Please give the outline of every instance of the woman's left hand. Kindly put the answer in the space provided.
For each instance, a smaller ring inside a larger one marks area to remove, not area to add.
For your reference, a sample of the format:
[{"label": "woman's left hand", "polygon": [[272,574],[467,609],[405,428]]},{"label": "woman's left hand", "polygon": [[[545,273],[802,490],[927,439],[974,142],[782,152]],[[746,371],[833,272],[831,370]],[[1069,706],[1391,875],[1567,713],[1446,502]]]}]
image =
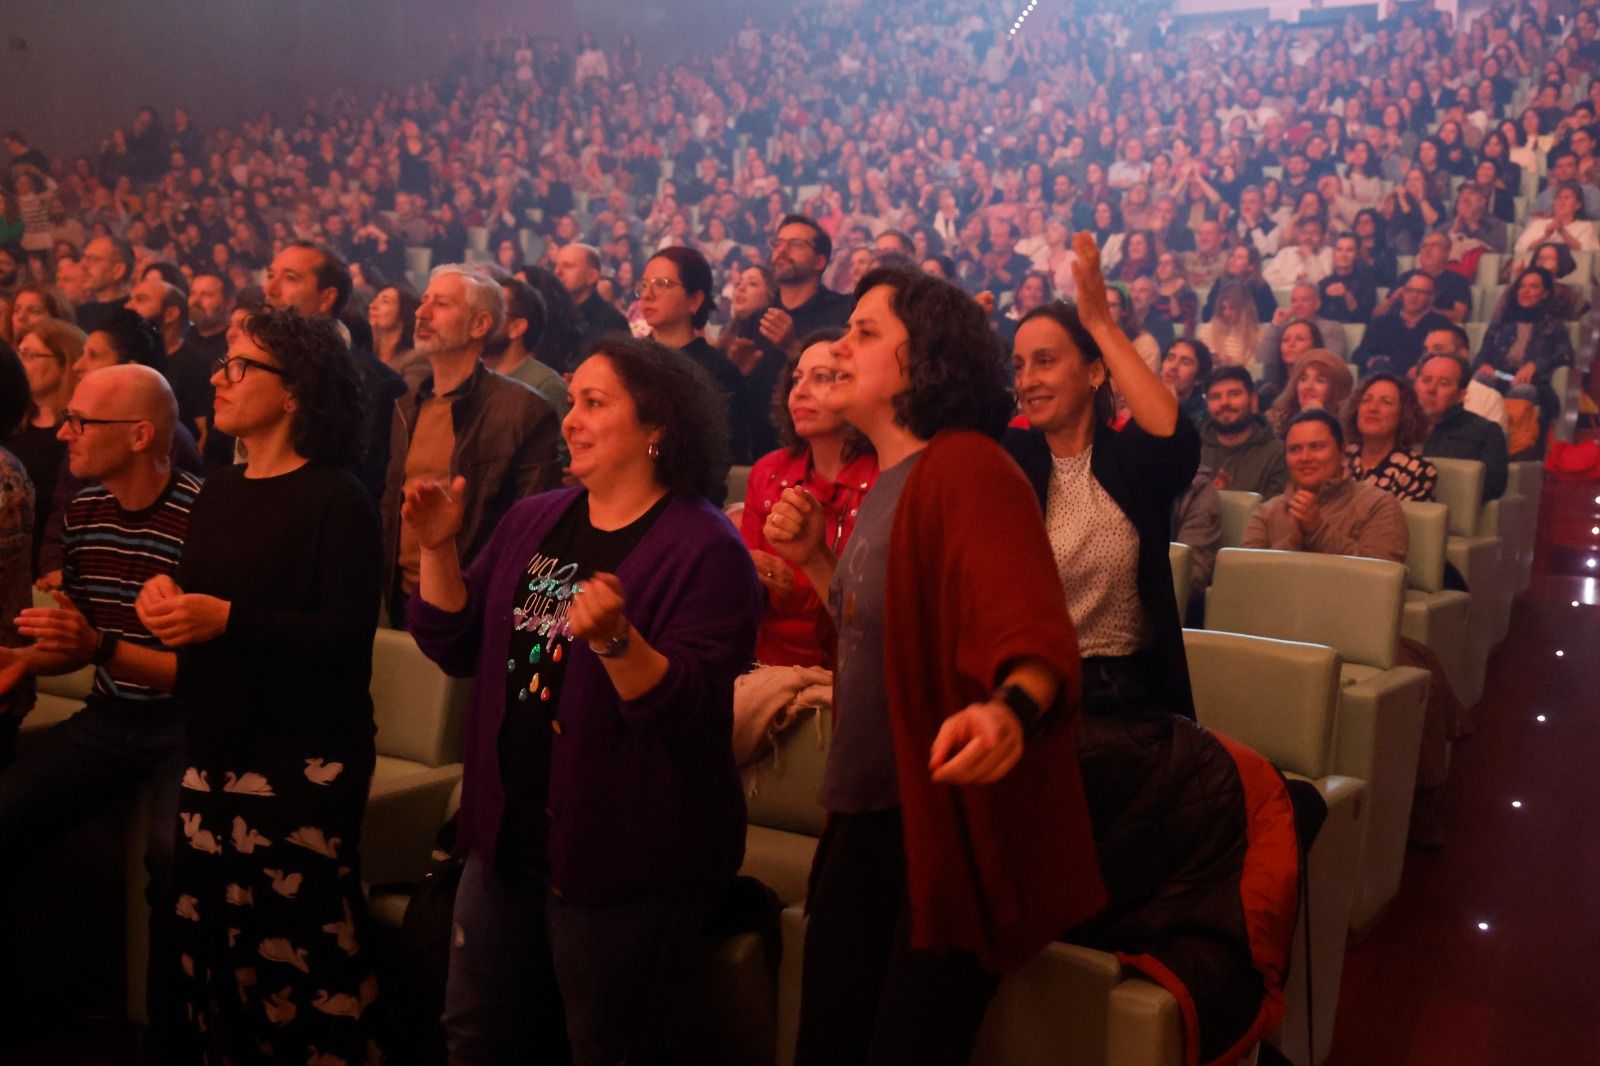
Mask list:
[{"label": "woman's left hand", "polygon": [[624,635],[629,627],[625,612],[626,604],[620,580],[613,574],[598,572],[579,585],[569,608],[568,623],[574,637],[590,642],[609,642]]},{"label": "woman's left hand", "polygon": [[1098,328],[1111,328],[1117,325],[1115,318],[1110,310],[1100,257],[1100,251],[1091,233],[1085,231],[1074,234],[1073,245],[1075,257],[1071,265],[1078,295],[1077,306],[1080,319],[1091,332]]},{"label": "woman's left hand", "polygon": [[1023,752],[1023,731],[1016,715],[1003,703],[991,701],[973,704],[944,721],[933,743],[929,764],[933,781],[943,784],[964,785],[983,785],[998,781],[1016,765]]},{"label": "woman's left hand", "polygon": [[226,630],[231,609],[231,602],[210,595],[181,593],[145,605],[139,615],[153,635],[170,649],[204,642],[221,635]]}]

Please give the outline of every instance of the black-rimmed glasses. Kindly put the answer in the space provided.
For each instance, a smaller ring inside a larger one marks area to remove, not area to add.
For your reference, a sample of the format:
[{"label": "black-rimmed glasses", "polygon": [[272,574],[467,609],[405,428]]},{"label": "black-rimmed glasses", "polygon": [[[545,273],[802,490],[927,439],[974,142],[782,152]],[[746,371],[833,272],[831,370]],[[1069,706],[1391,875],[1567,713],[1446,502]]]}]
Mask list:
[{"label": "black-rimmed glasses", "polygon": [[118,424],[135,424],[147,420],[143,419],[119,419],[93,418],[68,411],[63,414],[62,422],[69,428],[73,435],[78,436],[82,435],[86,426]]},{"label": "black-rimmed glasses", "polygon": [[241,356],[217,359],[212,365],[212,374],[221,373],[229,383],[238,383],[243,380],[248,370],[253,368],[262,370],[282,377],[283,372],[281,368],[256,360]]}]

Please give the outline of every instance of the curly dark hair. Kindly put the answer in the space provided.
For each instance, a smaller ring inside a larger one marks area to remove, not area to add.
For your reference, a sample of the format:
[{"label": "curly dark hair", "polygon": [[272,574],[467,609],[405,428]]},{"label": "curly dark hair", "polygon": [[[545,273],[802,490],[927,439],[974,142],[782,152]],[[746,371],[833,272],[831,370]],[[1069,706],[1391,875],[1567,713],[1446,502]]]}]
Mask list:
[{"label": "curly dark hair", "polygon": [[539,361],[561,373],[567,373],[575,369],[584,356],[586,330],[578,308],[565,288],[552,272],[541,267],[529,265],[522,272],[528,283],[543,300],[545,312],[544,327],[534,354]]},{"label": "curly dark hair", "polygon": [[137,363],[163,372],[166,361],[163,341],[155,326],[130,309],[117,307],[91,332],[103,334],[115,350],[121,363]]},{"label": "curly dark hair", "polygon": [[297,405],[291,421],[290,440],[297,454],[315,463],[351,469],[361,460],[366,439],[365,424],[367,407],[357,366],[345,346],[334,319],[323,316],[306,316],[293,309],[277,310],[268,308],[254,313],[242,323],[242,330],[256,345],[279,361],[283,386],[295,397]]},{"label": "curly dark hair", "polygon": [[597,340],[590,356],[607,358],[634,402],[640,423],[664,430],[656,462],[656,477],[672,492],[705,497],[720,506],[725,499],[730,462],[727,401],[706,370],[691,359],[651,339],[638,339],[615,334]]},{"label": "curly dark hair", "polygon": [[[804,352],[817,344],[830,343],[841,338],[845,331],[837,327],[823,327],[812,331],[802,337],[792,356],[787,356],[783,369],[774,389],[770,417],[781,445],[792,456],[798,457],[806,452],[809,446],[806,440],[797,435],[788,403],[795,371]],[[843,426],[844,447],[842,456],[847,463],[874,450],[871,442],[858,430],[847,424]]]},{"label": "curly dark hair", "polygon": [[1399,396],[1400,414],[1396,431],[1395,448],[1404,451],[1419,447],[1428,437],[1431,431],[1431,421],[1422,408],[1409,381],[1395,373],[1381,372],[1362,378],[1346,402],[1343,414],[1344,440],[1358,445],[1364,440],[1358,426],[1358,412],[1364,396],[1376,384],[1386,382],[1396,387]]},{"label": "curly dark hair", "polygon": [[1015,409],[1008,354],[992,329],[983,308],[953,283],[918,272],[894,267],[879,267],[868,272],[856,286],[854,297],[857,302],[872,289],[885,285],[893,291],[890,308],[907,330],[909,388],[894,397],[895,421],[925,441],[945,429],[972,429],[998,439]]}]

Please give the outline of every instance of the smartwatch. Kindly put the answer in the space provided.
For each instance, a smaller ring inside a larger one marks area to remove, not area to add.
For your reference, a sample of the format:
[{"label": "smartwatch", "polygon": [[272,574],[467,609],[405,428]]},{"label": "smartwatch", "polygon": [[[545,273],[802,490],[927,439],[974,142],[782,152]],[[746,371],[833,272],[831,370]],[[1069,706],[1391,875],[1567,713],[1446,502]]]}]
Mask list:
[{"label": "smartwatch", "polygon": [[109,662],[114,655],[121,640],[120,634],[108,631],[100,631],[95,650],[90,659],[93,665],[102,666]]},{"label": "smartwatch", "polygon": [[991,701],[1003,703],[1014,714],[1022,728],[1025,740],[1033,738],[1041,731],[1046,721],[1045,713],[1034,699],[1021,687],[1014,683],[1001,685],[991,696]]}]

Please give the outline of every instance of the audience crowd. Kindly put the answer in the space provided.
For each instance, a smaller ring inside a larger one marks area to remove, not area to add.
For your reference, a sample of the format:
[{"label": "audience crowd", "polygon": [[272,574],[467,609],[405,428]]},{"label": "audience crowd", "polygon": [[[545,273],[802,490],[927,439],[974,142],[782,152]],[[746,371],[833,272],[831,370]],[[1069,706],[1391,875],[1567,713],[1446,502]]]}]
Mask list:
[{"label": "audience crowd", "polygon": [[[840,1063],[877,1040],[922,1038],[930,1061],[963,1061],[999,972],[1038,943],[1026,921],[980,933],[985,898],[908,920],[901,901],[956,873],[952,823],[928,782],[992,783],[1016,767],[1075,767],[1045,790],[1060,822],[993,832],[1090,847],[1070,721],[1195,715],[1166,551],[1173,538],[1194,550],[1193,621],[1221,538],[1217,490],[1261,493],[1245,545],[1405,560],[1404,500],[1433,500],[1440,457],[1484,462],[1486,500],[1505,493],[1509,459],[1539,455],[1584,336],[1600,254],[1600,5],[1502,0],[1464,26],[1425,5],[1312,25],[1177,24],[1159,4],[1036,11],[1010,36],[1003,4],[905,0],[874,6],[816,0],[668,66],[627,34],[611,49],[523,35],[485,41],[442,75],[366,99],[341,91],[210,129],[146,106],[92,152],[52,160],[12,129],[0,166],[0,841],[28,850],[145,777],[166,782],[150,836],[153,1033],[176,1055],[274,1056],[273,1043],[364,1058],[375,1027],[359,1021],[378,993],[351,863],[373,754],[366,668],[350,666],[380,614],[449,672],[474,679],[461,833],[466,859],[444,1017],[459,1062],[564,1031],[579,1062],[622,1062],[634,1049],[651,967],[714,905],[743,840],[735,768],[760,756],[750,663],[839,708],[822,803],[835,815],[817,862],[801,1060]],[[90,663],[97,669],[90,709],[6,768],[34,678]],[[1041,639],[972,625],[977,556],[1004,548]],[[1061,933],[1105,898],[1098,878],[1041,861],[1037,901]],[[943,507],[994,516],[904,553],[905,526]],[[732,467],[751,468],[737,536],[718,515]],[[934,983],[940,1026],[894,1013]],[[925,657],[944,647],[983,678],[978,692]],[[648,803],[610,783],[617,769],[660,786]],[[496,940],[507,929],[537,947],[535,965]],[[945,571],[959,575],[946,599],[915,590]],[[620,842],[599,864],[580,845],[602,837]],[[531,1012],[523,1030],[500,1016],[518,998]],[[568,712],[578,700],[609,724],[587,726]],[[529,902],[526,879],[567,887]],[[33,581],[55,605],[23,609]],[[670,752],[638,738],[677,729]]]}]

